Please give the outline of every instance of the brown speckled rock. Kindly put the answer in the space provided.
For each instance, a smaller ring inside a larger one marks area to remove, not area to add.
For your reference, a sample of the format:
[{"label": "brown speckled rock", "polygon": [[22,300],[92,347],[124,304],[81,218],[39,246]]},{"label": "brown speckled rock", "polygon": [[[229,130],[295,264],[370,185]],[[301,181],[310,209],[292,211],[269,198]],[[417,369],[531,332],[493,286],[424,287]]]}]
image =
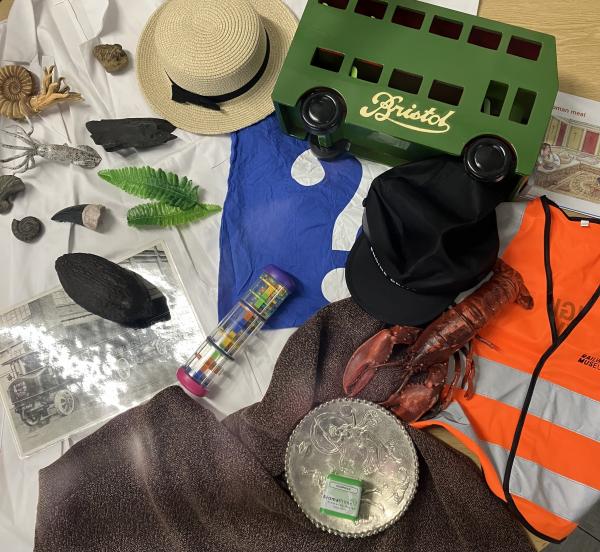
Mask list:
[{"label": "brown speckled rock", "polygon": [[105,45],[98,45],[94,47],[93,54],[103,66],[107,72],[112,73],[120,70],[124,68],[128,65],[129,60],[126,52],[125,52],[120,44]]}]

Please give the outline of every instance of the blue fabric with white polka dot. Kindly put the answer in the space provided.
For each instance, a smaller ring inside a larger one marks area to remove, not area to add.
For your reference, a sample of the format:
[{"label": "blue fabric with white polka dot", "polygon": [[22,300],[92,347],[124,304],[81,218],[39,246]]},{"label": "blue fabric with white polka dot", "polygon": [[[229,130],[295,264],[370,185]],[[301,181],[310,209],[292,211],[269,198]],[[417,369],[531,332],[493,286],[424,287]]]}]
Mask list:
[{"label": "blue fabric with white polka dot", "polygon": [[261,122],[232,135],[231,167],[221,226],[218,309],[219,318],[223,317],[266,265],[273,264],[293,275],[298,284],[295,294],[287,300],[268,323],[270,328],[286,328],[299,326],[319,309],[328,303],[348,296],[344,273],[346,258],[360,228],[362,201],[371,182],[386,167],[360,162],[349,154],[334,161],[319,161],[310,151],[306,142],[284,135],[273,114]]}]

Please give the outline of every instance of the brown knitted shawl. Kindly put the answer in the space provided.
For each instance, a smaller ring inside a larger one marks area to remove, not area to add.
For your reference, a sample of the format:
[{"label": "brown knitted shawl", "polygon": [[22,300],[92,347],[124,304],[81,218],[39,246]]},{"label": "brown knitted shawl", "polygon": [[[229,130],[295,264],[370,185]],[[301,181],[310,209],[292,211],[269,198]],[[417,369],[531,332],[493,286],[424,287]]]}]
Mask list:
[{"label": "brown knitted shawl", "polygon": [[317,404],[342,395],[341,377],[345,364],[356,347],[382,326],[347,299],[322,309],[290,338],[278,360],[270,387],[262,401],[234,414],[220,424],[211,413],[175,387],[168,388],[143,405],[122,414],[72,448],[55,463],[40,472],[40,492],[35,540],[35,552],[257,551],[330,552],[376,551],[387,552],[530,552],[532,547],[523,531],[510,516],[503,503],[490,493],[479,471],[469,460],[424,432],[408,429],[419,452],[420,476],[417,494],[404,516],[394,526],[374,537],[351,540],[331,535],[314,527],[293,501],[282,482],[285,448],[289,435],[299,420]]}]

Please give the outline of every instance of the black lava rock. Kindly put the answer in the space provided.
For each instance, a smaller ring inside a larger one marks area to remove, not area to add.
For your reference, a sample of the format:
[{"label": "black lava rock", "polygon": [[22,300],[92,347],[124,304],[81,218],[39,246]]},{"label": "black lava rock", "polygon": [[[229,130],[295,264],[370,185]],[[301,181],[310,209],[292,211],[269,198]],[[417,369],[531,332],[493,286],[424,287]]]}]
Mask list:
[{"label": "black lava rock", "polygon": [[98,316],[125,326],[138,329],[146,328],[158,322],[170,320],[170,313],[165,296],[153,285],[137,274],[97,255],[82,253],[61,255],[56,261],[55,266],[61,285],[72,300],[86,310]]},{"label": "black lava rock", "polygon": [[157,118],[126,118],[124,119],[113,119],[87,122],[86,127],[91,134],[92,139],[97,145],[101,145],[107,152],[111,152],[131,147],[141,149],[156,146],[177,138],[173,133],[175,126],[165,120]]}]

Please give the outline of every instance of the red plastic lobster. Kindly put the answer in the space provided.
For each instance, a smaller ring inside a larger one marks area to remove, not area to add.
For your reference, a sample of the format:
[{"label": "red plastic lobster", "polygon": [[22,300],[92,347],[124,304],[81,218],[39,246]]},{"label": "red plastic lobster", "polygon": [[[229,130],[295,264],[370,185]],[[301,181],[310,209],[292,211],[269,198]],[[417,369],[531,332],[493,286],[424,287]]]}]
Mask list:
[{"label": "red plastic lobster", "polygon": [[[352,356],[346,367],[343,378],[344,391],[350,396],[355,396],[366,387],[379,369],[402,367],[403,373],[399,387],[388,399],[381,403],[404,421],[410,422],[418,420],[440,400],[442,409],[446,408],[453,398],[453,389],[457,386],[461,371],[457,357],[453,380],[444,392],[450,358],[477,336],[477,332],[506,305],[515,302],[527,310],[533,308],[533,301],[520,274],[499,258],[495,264],[493,277],[459,304],[449,309],[423,330],[415,327],[405,326],[396,326],[380,331],[360,346]],[[466,399],[474,394],[472,348],[469,348],[465,363],[465,374],[462,381],[462,387],[467,382]],[[397,360],[389,361],[395,345],[408,345]],[[411,383],[411,377],[426,372],[423,383]]]}]

